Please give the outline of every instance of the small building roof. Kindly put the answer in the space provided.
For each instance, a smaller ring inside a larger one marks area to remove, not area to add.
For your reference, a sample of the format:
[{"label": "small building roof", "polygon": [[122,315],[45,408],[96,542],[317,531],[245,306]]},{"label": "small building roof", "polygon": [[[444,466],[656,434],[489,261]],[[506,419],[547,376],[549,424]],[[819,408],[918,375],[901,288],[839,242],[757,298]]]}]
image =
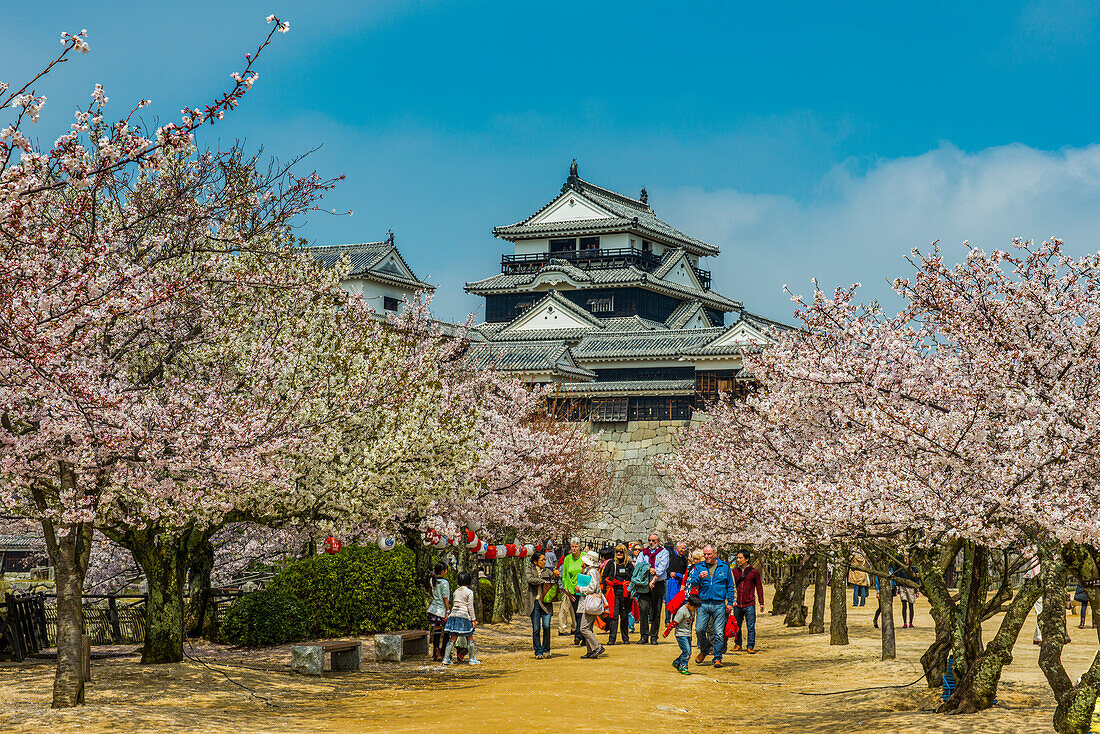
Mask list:
[{"label": "small building roof", "polygon": [[[550,236],[563,233],[594,234],[602,232],[629,231],[669,244],[680,246],[697,255],[716,255],[720,252],[717,247],[687,235],[657,217],[648,202],[648,196],[644,193],[636,199],[580,179],[575,159],[560,194],[526,219],[511,225],[496,227],[493,231],[495,236],[509,240]],[[539,215],[569,192],[582,196],[607,213],[605,217],[579,220],[546,222],[539,221]]]},{"label": "small building roof", "polygon": [[319,245],[308,246],[306,249],[327,268],[331,268],[346,254],[349,259],[348,279],[368,279],[415,290],[434,291],[436,287],[417,278],[396,247],[394,235],[391,231],[385,241],[349,244]]}]

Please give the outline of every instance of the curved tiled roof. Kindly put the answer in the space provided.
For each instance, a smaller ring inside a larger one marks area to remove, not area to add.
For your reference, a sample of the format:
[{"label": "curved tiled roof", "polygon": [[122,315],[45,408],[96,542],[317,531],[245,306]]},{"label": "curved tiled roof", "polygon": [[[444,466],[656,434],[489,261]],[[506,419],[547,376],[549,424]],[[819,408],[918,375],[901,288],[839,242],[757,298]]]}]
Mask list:
[{"label": "curved tiled roof", "polygon": [[538,342],[525,341],[521,342],[487,342],[470,345],[469,357],[475,365],[482,368],[487,367],[502,371],[547,372],[552,374],[589,379],[595,379],[595,373],[576,364],[566,343],[562,341],[546,341]]},{"label": "curved tiled roof", "polygon": [[682,246],[699,255],[716,255],[720,252],[717,247],[687,235],[657,217],[647,200],[635,199],[581,179],[572,168],[570,175],[563,186],[561,193],[572,190],[586,197],[613,216],[602,218],[561,222],[531,223],[534,219],[556,201],[559,197],[553,199],[525,220],[514,224],[494,228],[493,235],[506,239],[543,236],[564,232],[578,233],[615,230],[634,230],[643,235],[648,234],[655,239]]},{"label": "curved tiled roof", "polygon": [[556,392],[560,394],[577,395],[611,395],[640,394],[654,392],[665,394],[692,394],[695,389],[695,382],[692,378],[681,380],[634,380],[579,383],[565,383],[552,386],[551,393]]},{"label": "curved tiled roof", "polygon": [[414,273],[397,249],[392,235],[385,241],[350,244],[317,245],[304,248],[327,268],[331,268],[346,254],[349,259],[348,279],[368,278],[381,280],[417,290],[436,290],[435,286],[415,278],[408,278],[402,272],[377,267],[392,251],[410,273]]},{"label": "curved tiled roof", "polygon": [[633,265],[617,268],[582,270],[570,266],[548,265],[534,272],[522,273],[500,273],[481,280],[466,283],[465,291],[475,294],[485,294],[521,291],[549,269],[553,272],[564,272],[576,283],[597,286],[639,286],[678,297],[699,299],[712,308],[729,311],[741,308],[741,303],[712,291],[701,291],[669,281],[664,280]]},{"label": "curved tiled roof", "polygon": [[712,328],[707,329],[656,331],[641,331],[610,333],[602,332],[585,336],[573,350],[574,358],[584,362],[614,359],[665,358],[677,358],[690,351],[700,349],[723,333],[726,328]]}]

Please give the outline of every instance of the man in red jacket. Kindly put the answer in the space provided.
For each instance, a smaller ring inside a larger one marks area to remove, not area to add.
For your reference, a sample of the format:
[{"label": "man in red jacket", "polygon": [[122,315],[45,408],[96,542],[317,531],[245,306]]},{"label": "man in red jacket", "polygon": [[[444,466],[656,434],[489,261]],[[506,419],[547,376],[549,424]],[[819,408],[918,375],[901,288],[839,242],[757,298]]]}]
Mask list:
[{"label": "man in red jacket", "polygon": [[733,612],[739,626],[732,651],[737,652],[742,650],[742,630],[746,630],[747,640],[747,653],[755,653],[755,621],[756,617],[755,600],[759,598],[761,613],[765,610],[762,580],[759,572],[756,568],[749,565],[751,555],[748,549],[740,549],[736,555],[736,567],[733,571],[734,580],[736,585],[736,602]]}]

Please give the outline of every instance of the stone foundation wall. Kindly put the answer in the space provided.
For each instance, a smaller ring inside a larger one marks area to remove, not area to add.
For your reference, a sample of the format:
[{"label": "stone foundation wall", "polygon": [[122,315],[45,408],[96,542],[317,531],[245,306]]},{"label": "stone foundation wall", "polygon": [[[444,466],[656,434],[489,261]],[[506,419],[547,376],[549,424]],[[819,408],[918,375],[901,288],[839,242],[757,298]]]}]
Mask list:
[{"label": "stone foundation wall", "polygon": [[616,478],[615,491],[606,508],[583,533],[583,537],[605,542],[644,540],[653,529],[664,535],[664,524],[656,497],[657,491],[665,486],[666,481],[651,464],[654,457],[671,453],[677,432],[693,422],[688,420],[664,420],[593,424],[593,433],[601,431],[600,446],[606,450]]}]

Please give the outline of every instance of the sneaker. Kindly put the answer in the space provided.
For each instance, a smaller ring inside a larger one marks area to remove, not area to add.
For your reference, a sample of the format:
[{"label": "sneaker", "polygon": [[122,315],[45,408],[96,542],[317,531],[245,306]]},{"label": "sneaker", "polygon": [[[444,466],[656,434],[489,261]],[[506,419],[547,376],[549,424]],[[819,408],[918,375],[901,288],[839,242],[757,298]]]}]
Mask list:
[{"label": "sneaker", "polygon": [[678,669],[680,674],[685,675],[691,675],[690,671],[687,667],[683,667]]},{"label": "sneaker", "polygon": [[741,645],[739,645],[735,644],[731,649],[732,652],[741,652],[743,649]]},{"label": "sneaker", "polygon": [[723,663],[721,659],[716,659],[713,664],[714,669],[715,668],[720,668],[724,667]]},{"label": "sneaker", "polygon": [[594,652],[594,657],[598,657],[606,653],[606,648],[602,645]]},{"label": "sneaker", "polygon": [[592,653],[590,652],[581,656],[580,659],[595,659],[596,656]]},{"label": "sneaker", "polygon": [[695,658],[696,664],[703,664],[707,656],[705,652],[699,652]]},{"label": "sneaker", "polygon": [[672,667],[678,671],[682,669],[680,665],[676,662],[675,661],[672,663]]},{"label": "sneaker", "polygon": [[471,657],[468,661],[469,666],[470,665],[480,665],[483,663],[479,660]]},{"label": "sneaker", "polygon": [[544,657],[542,653],[538,653],[533,657],[538,660],[542,660]]},{"label": "sneaker", "polygon": [[452,661],[449,658],[445,658],[441,661],[444,666],[448,666],[452,665]]},{"label": "sneaker", "polygon": [[756,652],[754,648],[752,647],[748,647],[745,651],[749,654],[755,654]]}]

